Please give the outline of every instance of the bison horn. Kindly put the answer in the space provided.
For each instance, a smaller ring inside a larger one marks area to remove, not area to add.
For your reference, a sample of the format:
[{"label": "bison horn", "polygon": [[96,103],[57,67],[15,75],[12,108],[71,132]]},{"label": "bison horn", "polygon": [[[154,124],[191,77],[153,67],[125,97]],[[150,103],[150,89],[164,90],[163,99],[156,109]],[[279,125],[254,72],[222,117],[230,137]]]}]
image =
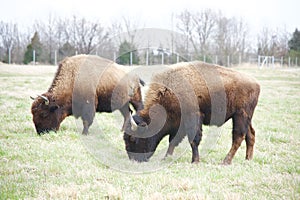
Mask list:
[{"label": "bison horn", "polygon": [[29,97],[33,100],[35,100],[35,98],[31,96]]},{"label": "bison horn", "polygon": [[138,127],[138,126],[133,118],[131,114],[130,115],[131,129],[132,131],[136,131]]},{"label": "bison horn", "polygon": [[42,98],[45,102],[45,105],[49,105],[49,99],[46,97],[42,95],[38,95],[38,97]]}]

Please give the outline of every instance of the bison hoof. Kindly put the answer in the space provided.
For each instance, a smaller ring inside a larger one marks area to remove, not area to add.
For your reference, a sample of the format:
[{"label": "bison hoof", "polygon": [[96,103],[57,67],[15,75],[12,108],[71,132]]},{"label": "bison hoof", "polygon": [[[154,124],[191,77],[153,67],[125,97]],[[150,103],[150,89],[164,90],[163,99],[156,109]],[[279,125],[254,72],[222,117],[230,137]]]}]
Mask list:
[{"label": "bison hoof", "polygon": [[83,130],[82,135],[88,135],[88,131],[84,131]]},{"label": "bison hoof", "polygon": [[199,162],[199,157],[191,160],[193,161],[190,163],[196,164],[200,163]]},{"label": "bison hoof", "polygon": [[231,165],[231,161],[225,160],[220,164],[225,165]]},{"label": "bison hoof", "polygon": [[190,162],[193,164],[198,164],[199,162],[199,160],[195,161]]}]

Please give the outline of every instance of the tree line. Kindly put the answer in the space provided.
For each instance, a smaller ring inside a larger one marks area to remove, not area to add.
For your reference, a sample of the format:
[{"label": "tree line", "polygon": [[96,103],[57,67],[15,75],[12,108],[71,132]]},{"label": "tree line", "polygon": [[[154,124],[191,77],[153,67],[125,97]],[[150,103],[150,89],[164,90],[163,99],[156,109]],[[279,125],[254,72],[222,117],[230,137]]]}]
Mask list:
[{"label": "tree line", "polygon": [[[50,64],[54,64],[54,56],[58,60],[77,54],[95,54],[112,59],[117,59],[122,64],[128,64],[128,58],[127,52],[135,50],[139,48],[139,43],[136,30],[142,28],[134,20],[124,17],[120,21],[111,23],[108,27],[103,26],[99,20],[88,20],[83,17],[73,16],[69,18],[60,18],[49,15],[47,21],[36,21],[27,32],[19,30],[19,24],[8,22],[0,21],[0,61],[6,63],[23,63],[27,64],[31,62],[34,55],[37,62]],[[293,57],[300,57],[299,31],[296,29],[294,33],[288,33],[284,27],[274,30],[268,27],[262,27],[259,33],[253,36],[248,24],[243,18],[229,17],[224,16],[222,12],[209,9],[204,9],[197,12],[185,10],[171,17],[174,25],[174,31],[180,33],[181,37],[171,41],[172,49],[168,51],[175,51],[187,59],[200,59],[211,63],[214,55],[219,55],[218,64],[225,64],[228,56],[232,56],[232,58],[245,60],[250,56],[255,56],[260,55],[282,57],[292,56]],[[140,59],[137,50],[133,55],[134,64],[138,64]],[[163,49],[165,48],[162,44],[159,48]],[[122,34],[127,36],[122,38]]]}]

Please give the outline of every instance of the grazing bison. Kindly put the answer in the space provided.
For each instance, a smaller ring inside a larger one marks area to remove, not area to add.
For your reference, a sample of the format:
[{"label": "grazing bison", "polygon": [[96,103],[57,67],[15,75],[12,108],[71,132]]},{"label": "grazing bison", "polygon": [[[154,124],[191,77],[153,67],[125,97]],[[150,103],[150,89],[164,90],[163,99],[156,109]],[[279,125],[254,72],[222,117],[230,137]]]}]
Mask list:
[{"label": "grazing bison", "polygon": [[73,115],[78,118],[81,117],[83,121],[83,134],[87,134],[90,125],[92,124],[95,112],[110,112],[119,109],[125,119],[129,117],[129,102],[133,105],[134,109],[139,110],[143,108],[141,93],[140,82],[143,83],[137,76],[131,76],[125,73],[124,68],[109,60],[97,56],[87,55],[79,55],[70,58],[66,58],[60,63],[52,84],[47,92],[35,98],[31,109],[36,130],[38,134],[45,132],[58,130],[62,121],[69,115]]},{"label": "grazing bison", "polygon": [[245,139],[247,147],[246,152],[246,159],[252,159],[253,155],[253,148],[255,141],[255,132],[252,126],[251,121],[254,110],[257,104],[260,91],[260,86],[253,78],[223,67],[200,62],[192,62],[188,63],[181,63],[171,66],[166,70],[158,74],[153,77],[144,101],[144,108],[138,112],[125,123],[125,132],[123,137],[125,142],[126,150],[129,158],[139,161],[147,161],[153,154],[162,138],[169,135],[169,146],[166,155],[172,155],[174,149],[187,134],[192,151],[192,162],[199,162],[198,146],[201,140],[202,134],[202,125],[213,125],[220,126],[230,119],[232,119],[233,126],[232,131],[232,147],[222,163],[226,164],[230,164],[234,156],[242,141]]}]

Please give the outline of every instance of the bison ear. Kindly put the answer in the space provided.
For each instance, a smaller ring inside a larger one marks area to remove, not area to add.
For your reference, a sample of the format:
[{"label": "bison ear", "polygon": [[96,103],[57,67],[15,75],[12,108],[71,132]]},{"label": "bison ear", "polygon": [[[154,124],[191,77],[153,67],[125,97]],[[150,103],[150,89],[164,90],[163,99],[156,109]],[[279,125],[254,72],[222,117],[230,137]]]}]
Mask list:
[{"label": "bison ear", "polygon": [[145,127],[147,126],[147,123],[143,121],[139,123],[138,126]]},{"label": "bison ear", "polygon": [[143,118],[138,115],[134,115],[133,118],[133,119],[136,124],[137,125],[142,127],[146,127],[147,125],[147,124],[143,119]]},{"label": "bison ear", "polygon": [[164,96],[165,94],[168,90],[166,87],[163,87],[158,90],[160,96]]}]

